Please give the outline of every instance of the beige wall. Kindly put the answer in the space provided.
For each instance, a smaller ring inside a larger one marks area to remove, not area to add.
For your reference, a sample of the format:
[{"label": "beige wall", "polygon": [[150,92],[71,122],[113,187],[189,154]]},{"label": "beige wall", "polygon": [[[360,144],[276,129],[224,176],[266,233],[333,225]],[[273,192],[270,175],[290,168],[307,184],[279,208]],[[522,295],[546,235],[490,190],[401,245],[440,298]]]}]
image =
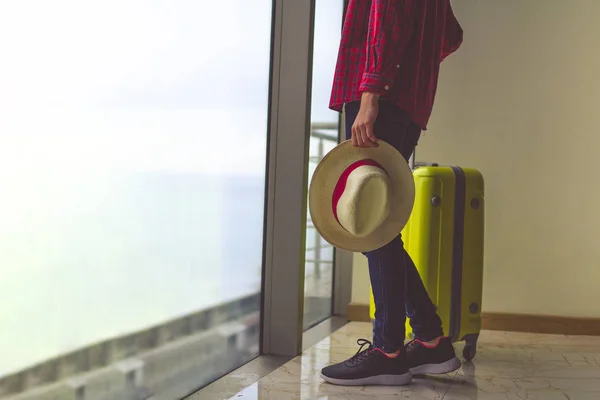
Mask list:
[{"label": "beige wall", "polygon": [[351,300],[353,304],[369,304],[370,288],[369,277],[366,257],[359,253],[355,253],[354,256],[352,293]]},{"label": "beige wall", "polygon": [[[417,159],[480,168],[486,179],[486,247],[484,289],[484,311],[588,317],[600,317],[600,181],[598,171],[600,165],[600,0],[477,0],[453,0],[455,11],[465,30],[464,46],[444,64],[434,115],[417,151]],[[368,303],[368,287],[364,257],[356,256],[353,301]]]}]

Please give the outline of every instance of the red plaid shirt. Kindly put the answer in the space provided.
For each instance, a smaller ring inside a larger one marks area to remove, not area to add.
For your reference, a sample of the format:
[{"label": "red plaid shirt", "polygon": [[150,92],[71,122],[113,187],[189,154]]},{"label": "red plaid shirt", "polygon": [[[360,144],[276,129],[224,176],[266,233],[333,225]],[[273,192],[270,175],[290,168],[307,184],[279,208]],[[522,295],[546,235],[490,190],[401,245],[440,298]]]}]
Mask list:
[{"label": "red plaid shirt", "polygon": [[449,0],[349,0],[345,18],[332,91],[330,106],[333,110],[340,111],[344,103],[360,100],[362,92],[375,92],[408,112],[414,122],[425,130],[431,114],[437,86],[440,64],[449,55],[458,49],[462,42],[463,32],[453,13]]}]

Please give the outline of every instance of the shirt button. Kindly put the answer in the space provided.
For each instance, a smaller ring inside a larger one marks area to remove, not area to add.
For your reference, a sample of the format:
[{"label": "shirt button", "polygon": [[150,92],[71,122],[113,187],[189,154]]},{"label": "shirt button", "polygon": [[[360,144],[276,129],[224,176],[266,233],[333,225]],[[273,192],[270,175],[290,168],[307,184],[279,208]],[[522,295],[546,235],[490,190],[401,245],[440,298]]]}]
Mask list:
[{"label": "shirt button", "polygon": [[384,89],[387,90],[389,90],[390,86],[389,88],[389,85],[385,85]]},{"label": "shirt button", "polygon": [[400,65],[399,64],[395,67],[400,68]]}]

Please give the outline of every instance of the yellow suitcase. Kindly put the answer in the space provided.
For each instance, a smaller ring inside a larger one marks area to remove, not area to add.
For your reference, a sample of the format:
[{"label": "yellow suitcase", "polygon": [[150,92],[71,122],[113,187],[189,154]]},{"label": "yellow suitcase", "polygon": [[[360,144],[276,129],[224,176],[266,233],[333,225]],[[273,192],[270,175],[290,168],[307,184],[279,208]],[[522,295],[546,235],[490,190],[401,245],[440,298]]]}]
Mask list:
[{"label": "yellow suitcase", "polygon": [[[480,172],[474,169],[455,167],[439,166],[435,165],[418,167],[413,171],[416,193],[414,209],[408,223],[402,232],[405,248],[412,258],[443,323],[444,333],[455,341],[466,341],[462,356],[469,361],[475,356],[478,338],[481,328],[481,310],[483,279],[484,208],[484,181]],[[375,315],[375,306],[371,291],[370,315],[373,320]],[[411,339],[412,333],[410,323],[407,317],[407,337]]]}]

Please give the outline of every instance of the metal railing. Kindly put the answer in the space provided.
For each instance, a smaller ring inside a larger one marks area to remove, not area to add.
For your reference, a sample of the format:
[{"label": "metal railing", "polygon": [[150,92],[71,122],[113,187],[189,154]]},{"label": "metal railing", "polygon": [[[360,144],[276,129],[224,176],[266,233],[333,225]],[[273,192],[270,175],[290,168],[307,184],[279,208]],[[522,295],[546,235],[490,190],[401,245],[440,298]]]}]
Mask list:
[{"label": "metal railing", "polygon": [[[317,149],[317,153],[309,156],[309,163],[317,164],[321,161],[325,154],[325,143],[329,142],[334,144],[338,144],[338,131],[339,127],[337,123],[311,123],[311,140],[318,140]],[[307,253],[313,251],[315,256],[312,258],[306,258],[305,262],[314,264],[315,268],[315,276],[318,280],[321,276],[321,266],[324,264],[333,264],[333,259],[329,260],[321,258],[321,251],[324,249],[331,248],[331,245],[322,242],[323,238],[315,231],[315,238],[313,244],[309,247],[307,244],[306,251]],[[315,229],[309,215],[307,219],[307,229]]]}]

